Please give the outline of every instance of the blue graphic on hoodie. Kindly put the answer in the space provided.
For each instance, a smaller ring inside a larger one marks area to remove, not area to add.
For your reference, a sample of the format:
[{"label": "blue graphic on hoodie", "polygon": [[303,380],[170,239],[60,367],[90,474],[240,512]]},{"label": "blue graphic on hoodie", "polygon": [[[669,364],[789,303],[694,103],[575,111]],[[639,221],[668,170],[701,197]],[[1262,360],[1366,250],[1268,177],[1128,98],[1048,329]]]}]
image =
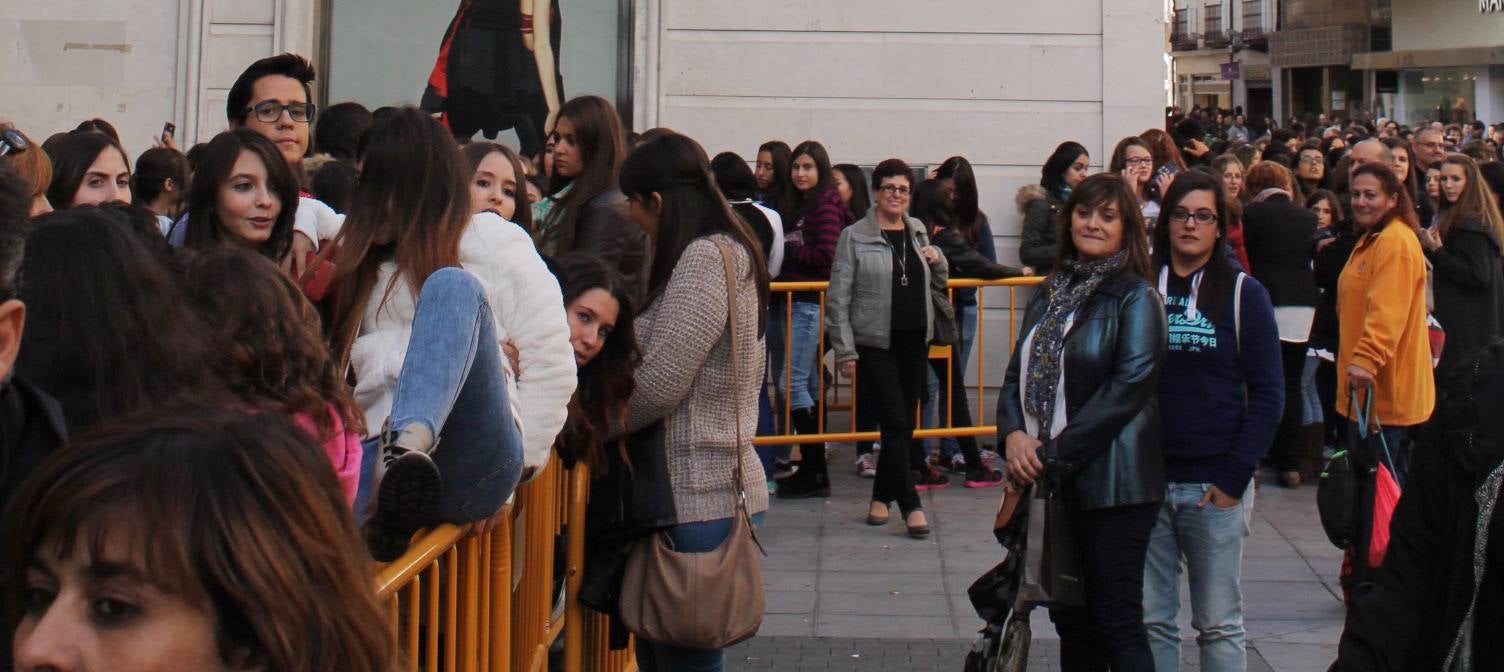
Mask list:
[{"label": "blue graphic on hoodie", "polygon": [[1204,349],[1216,350],[1218,342],[1215,325],[1202,312],[1190,307],[1189,297],[1181,296],[1164,297],[1166,306],[1182,309],[1178,311],[1167,310],[1168,336],[1168,347],[1170,351],[1200,352]]}]

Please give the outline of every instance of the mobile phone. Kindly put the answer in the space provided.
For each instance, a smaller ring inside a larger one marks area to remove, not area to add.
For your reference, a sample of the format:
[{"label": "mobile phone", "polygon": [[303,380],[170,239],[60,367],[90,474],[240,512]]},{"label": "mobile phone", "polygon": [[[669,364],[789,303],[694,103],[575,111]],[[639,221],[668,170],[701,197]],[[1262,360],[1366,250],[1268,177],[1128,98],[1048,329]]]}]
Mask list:
[{"label": "mobile phone", "polygon": [[1157,183],[1160,176],[1167,175],[1174,175],[1180,172],[1178,167],[1172,163],[1166,161],[1155,173],[1151,178],[1146,188],[1149,195],[1155,198],[1162,196],[1158,191]]},{"label": "mobile phone", "polygon": [[169,121],[163,124],[162,136],[164,140],[174,139],[176,127],[174,123]]}]

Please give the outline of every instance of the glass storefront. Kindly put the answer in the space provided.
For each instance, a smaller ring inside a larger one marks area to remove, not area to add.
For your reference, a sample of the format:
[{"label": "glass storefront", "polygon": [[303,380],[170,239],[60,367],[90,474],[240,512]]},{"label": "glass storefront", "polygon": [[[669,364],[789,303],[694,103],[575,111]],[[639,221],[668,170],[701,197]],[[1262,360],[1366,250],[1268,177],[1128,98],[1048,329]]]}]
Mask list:
[{"label": "glass storefront", "polygon": [[622,107],[631,101],[619,85],[629,53],[630,1],[586,0],[326,0],[327,60],[320,71],[328,82],[327,102],[357,101],[372,109],[387,105],[416,105],[441,116],[457,136],[494,138],[531,154],[540,149],[545,121],[570,96],[597,94]]},{"label": "glass storefront", "polygon": [[1380,116],[1391,117],[1404,124],[1413,126],[1438,120],[1447,123],[1463,123],[1473,119],[1476,109],[1476,91],[1477,67],[1442,67],[1399,71],[1399,93],[1378,93],[1380,109],[1376,111]]}]

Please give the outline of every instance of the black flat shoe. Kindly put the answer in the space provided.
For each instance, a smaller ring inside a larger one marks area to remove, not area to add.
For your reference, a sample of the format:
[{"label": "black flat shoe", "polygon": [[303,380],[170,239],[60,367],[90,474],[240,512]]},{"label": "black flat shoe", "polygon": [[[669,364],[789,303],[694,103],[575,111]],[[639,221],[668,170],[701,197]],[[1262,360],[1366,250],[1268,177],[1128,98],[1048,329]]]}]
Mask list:
[{"label": "black flat shoe", "polygon": [[776,496],[780,499],[796,499],[829,497],[831,493],[828,475],[822,470],[818,471],[801,469],[792,476],[777,481],[777,489]]},{"label": "black flat shoe", "polygon": [[419,530],[437,524],[439,503],[442,490],[442,479],[438,469],[428,454],[416,451],[404,451],[386,465],[385,473],[377,485],[375,512],[366,523],[363,530],[367,547],[375,561],[390,562],[397,559],[408,547],[414,534]]}]

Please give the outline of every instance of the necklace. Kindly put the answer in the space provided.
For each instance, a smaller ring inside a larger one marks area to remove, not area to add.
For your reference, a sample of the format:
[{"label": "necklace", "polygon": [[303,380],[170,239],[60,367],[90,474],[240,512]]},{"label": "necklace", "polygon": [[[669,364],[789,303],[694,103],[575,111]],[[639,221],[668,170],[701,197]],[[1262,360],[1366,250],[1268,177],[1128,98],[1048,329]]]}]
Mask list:
[{"label": "necklace", "polygon": [[909,280],[907,275],[906,266],[908,243],[907,230],[900,230],[900,247],[894,250],[900,270],[900,285],[904,287],[908,286]]}]

